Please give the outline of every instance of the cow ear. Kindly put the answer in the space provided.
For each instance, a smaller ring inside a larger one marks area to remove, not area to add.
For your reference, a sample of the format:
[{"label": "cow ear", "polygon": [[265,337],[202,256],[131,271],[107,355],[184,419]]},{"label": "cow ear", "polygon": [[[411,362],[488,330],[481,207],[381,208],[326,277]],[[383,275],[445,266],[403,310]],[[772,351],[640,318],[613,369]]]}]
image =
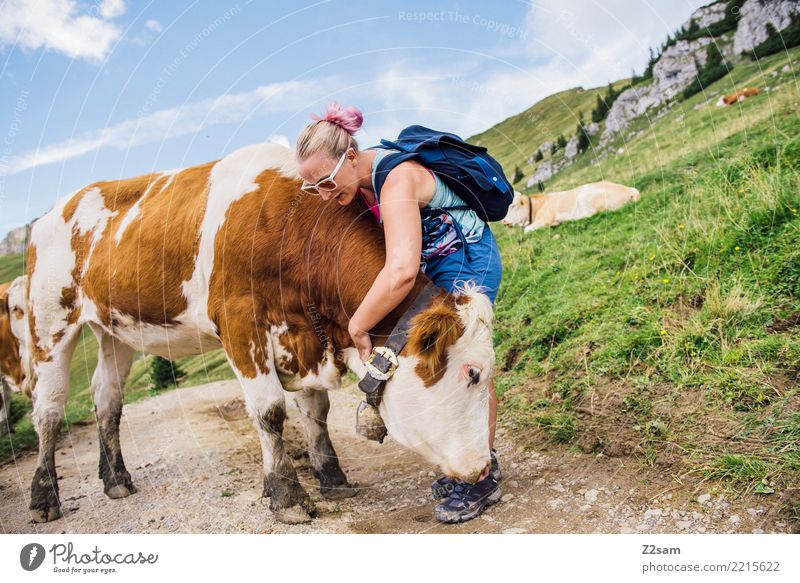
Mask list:
[{"label": "cow ear", "polygon": [[434,306],[423,311],[412,319],[408,342],[411,353],[416,355],[418,359],[417,371],[428,386],[439,376],[443,374],[447,364],[447,349],[464,333],[464,327],[452,301],[439,303]]}]

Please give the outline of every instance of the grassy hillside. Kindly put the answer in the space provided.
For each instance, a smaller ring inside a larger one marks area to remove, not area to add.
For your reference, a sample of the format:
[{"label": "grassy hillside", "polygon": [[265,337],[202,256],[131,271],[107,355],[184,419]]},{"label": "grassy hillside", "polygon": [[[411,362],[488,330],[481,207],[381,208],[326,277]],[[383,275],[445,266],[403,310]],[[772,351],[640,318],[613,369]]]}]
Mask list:
[{"label": "grassy hillside", "polygon": [[[597,96],[604,97],[606,90],[606,86],[585,90],[581,87],[566,90],[547,97],[526,110],[505,120],[486,131],[469,138],[470,142],[486,146],[508,172],[509,179],[514,168],[518,166],[526,179],[532,175],[536,164],[530,164],[530,158],[543,142],[554,142],[559,135],[563,135],[567,140],[575,134],[581,113],[587,122],[591,121],[591,112],[596,103]],[[617,90],[628,85],[629,79],[613,82],[613,87]],[[525,184],[524,180],[516,185],[518,189]]]},{"label": "grassy hillside", "polygon": [[[701,93],[676,105],[657,121],[640,120],[602,154],[591,149],[547,184],[555,190],[605,178],[636,186],[643,192],[641,200],[616,212],[528,234],[494,225],[504,261],[504,278],[496,306],[496,332],[502,424],[538,443],[548,440],[572,443],[584,451],[618,455],[635,454],[645,465],[702,479],[719,479],[740,491],[763,491],[795,483],[800,475],[800,161],[799,87],[791,74],[771,75],[788,63],[797,71],[800,49],[742,66]],[[717,96],[734,85],[776,89],[730,108],[714,108]],[[502,123],[503,131],[482,133],[484,144],[494,140],[502,153],[512,150],[504,136],[523,136],[526,119],[519,116]]]},{"label": "grassy hillside", "polygon": [[6,283],[16,278],[24,272],[23,254],[17,254],[0,257],[0,283]]}]

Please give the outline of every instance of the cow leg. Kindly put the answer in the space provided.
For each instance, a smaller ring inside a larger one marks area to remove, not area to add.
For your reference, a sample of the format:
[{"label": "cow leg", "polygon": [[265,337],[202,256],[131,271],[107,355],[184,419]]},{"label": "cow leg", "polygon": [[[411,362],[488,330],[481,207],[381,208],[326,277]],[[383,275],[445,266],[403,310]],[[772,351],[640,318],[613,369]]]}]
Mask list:
[{"label": "cow leg", "polygon": [[289,524],[297,524],[309,522],[315,511],[312,503],[307,493],[300,484],[291,460],[285,450],[282,434],[286,414],[285,401],[282,388],[273,370],[266,378],[247,379],[238,374],[243,388],[247,408],[259,437],[262,449],[264,473],[263,496],[270,498],[270,509],[277,520]]},{"label": "cow leg", "polygon": [[11,392],[7,384],[4,379],[0,376],[0,436],[6,435],[12,433],[10,414],[11,396]]},{"label": "cow leg", "polygon": [[264,475],[264,497],[270,497],[270,508],[277,521],[289,524],[308,523],[315,512],[314,506],[307,493],[300,484],[290,458],[285,451],[282,434],[286,413],[284,391],[274,364],[274,350],[267,326],[254,322],[253,313],[264,313],[263,306],[254,305],[258,298],[250,296],[229,297],[225,303],[223,317],[220,323],[220,334],[227,358],[242,386],[247,409],[258,435],[262,447]]},{"label": "cow leg", "polygon": [[61,511],[55,462],[55,447],[62,420],[69,387],[69,366],[80,331],[80,326],[72,325],[64,330],[57,343],[50,352],[49,358],[34,358],[32,369],[34,378],[32,418],[39,440],[38,463],[32,480],[30,510],[34,522],[48,522],[61,517]]},{"label": "cow leg", "polygon": [[339,461],[330,439],[327,426],[327,418],[330,407],[330,403],[327,391],[315,389],[304,389],[295,393],[295,400],[302,414],[302,421],[307,437],[309,449],[309,455],[313,473],[320,483],[320,492],[326,498],[335,500],[355,496],[358,491],[349,485],[346,477],[340,466]]},{"label": "cow leg", "polygon": [[100,451],[99,466],[99,476],[103,481],[105,494],[112,499],[127,497],[137,491],[133,485],[130,474],[125,467],[120,445],[119,427],[122,411],[125,382],[129,374],[135,350],[104,332],[99,326],[89,324],[98,340],[98,363],[93,375],[91,385],[98,427]]}]

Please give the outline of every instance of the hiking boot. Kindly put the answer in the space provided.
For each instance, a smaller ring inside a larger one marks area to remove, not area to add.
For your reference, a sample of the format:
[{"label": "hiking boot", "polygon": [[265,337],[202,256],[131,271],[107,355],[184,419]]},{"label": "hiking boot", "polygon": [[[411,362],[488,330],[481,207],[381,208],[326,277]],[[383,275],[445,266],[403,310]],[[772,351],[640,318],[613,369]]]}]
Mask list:
[{"label": "hiking boot", "polygon": [[453,481],[452,492],[441,502],[435,507],[435,517],[437,521],[450,524],[468,521],[480,515],[486,507],[493,505],[501,499],[502,493],[494,477],[491,474],[473,485],[459,480]]},{"label": "hiking boot", "polygon": [[[445,476],[435,481],[431,486],[432,493],[435,499],[439,499],[447,497],[453,490],[455,484],[458,480],[449,476]],[[498,482],[501,480],[502,476],[496,456],[496,450],[492,449],[491,452],[491,460],[490,475]]]}]

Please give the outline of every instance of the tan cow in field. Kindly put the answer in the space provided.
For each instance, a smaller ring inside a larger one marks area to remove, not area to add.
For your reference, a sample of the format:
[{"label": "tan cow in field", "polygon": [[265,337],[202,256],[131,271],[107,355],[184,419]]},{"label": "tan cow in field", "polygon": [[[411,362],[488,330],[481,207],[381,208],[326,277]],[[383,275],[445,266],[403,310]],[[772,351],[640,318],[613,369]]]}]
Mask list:
[{"label": "tan cow in field", "polygon": [[[326,425],[329,401],[326,391],[337,388],[347,367],[361,376],[365,370],[347,332],[348,322],[386,261],[383,231],[364,207],[340,205],[301,193],[292,150],[276,144],[259,144],[241,149],[216,162],[124,180],[94,183],[58,201],[52,210],[34,223],[28,253],[28,340],[30,358],[25,360],[27,380],[33,387],[33,420],[40,439],[38,466],[32,481],[30,510],[34,521],[52,521],[61,515],[54,450],[66,400],[69,364],[83,324],[90,326],[99,343],[98,365],[91,382],[100,440],[100,473],[107,496],[118,499],[136,491],[121,454],[119,432],[124,384],[136,350],[174,359],[221,347],[242,386],[247,408],[259,437],[263,453],[264,490],[276,519],[289,523],[307,522],[315,512],[284,448],[285,391],[294,391],[309,442],[310,460],[324,496],[334,498],[354,495],[338,462]],[[492,308],[488,298],[472,286],[455,295],[442,291],[414,318],[394,376],[387,381],[379,410],[391,437],[440,466],[445,473],[473,482],[489,464],[488,433],[489,382],[495,362],[492,340]],[[371,332],[379,346],[429,279],[420,272],[410,295]],[[478,378],[466,378],[462,371],[469,366],[483,371]]]},{"label": "tan cow in field", "polygon": [[8,420],[10,401],[10,394],[12,390],[19,392],[23,384],[23,374],[21,359],[25,354],[24,347],[20,341],[24,339],[25,329],[25,308],[24,297],[26,282],[25,276],[20,276],[12,282],[0,284],[0,388],[0,435],[7,433],[11,430]]},{"label": "tan cow in field", "polygon": [[573,221],[589,217],[599,212],[617,210],[629,202],[639,200],[640,194],[637,189],[605,181],[580,186],[572,190],[536,195],[526,195],[516,192],[513,201],[503,222],[507,226],[522,226],[526,232],[549,226],[555,226],[567,221]]},{"label": "tan cow in field", "polygon": [[718,107],[725,107],[745,100],[750,97],[760,94],[760,90],[757,88],[752,88],[748,87],[739,90],[732,94],[721,96],[716,105]]}]

